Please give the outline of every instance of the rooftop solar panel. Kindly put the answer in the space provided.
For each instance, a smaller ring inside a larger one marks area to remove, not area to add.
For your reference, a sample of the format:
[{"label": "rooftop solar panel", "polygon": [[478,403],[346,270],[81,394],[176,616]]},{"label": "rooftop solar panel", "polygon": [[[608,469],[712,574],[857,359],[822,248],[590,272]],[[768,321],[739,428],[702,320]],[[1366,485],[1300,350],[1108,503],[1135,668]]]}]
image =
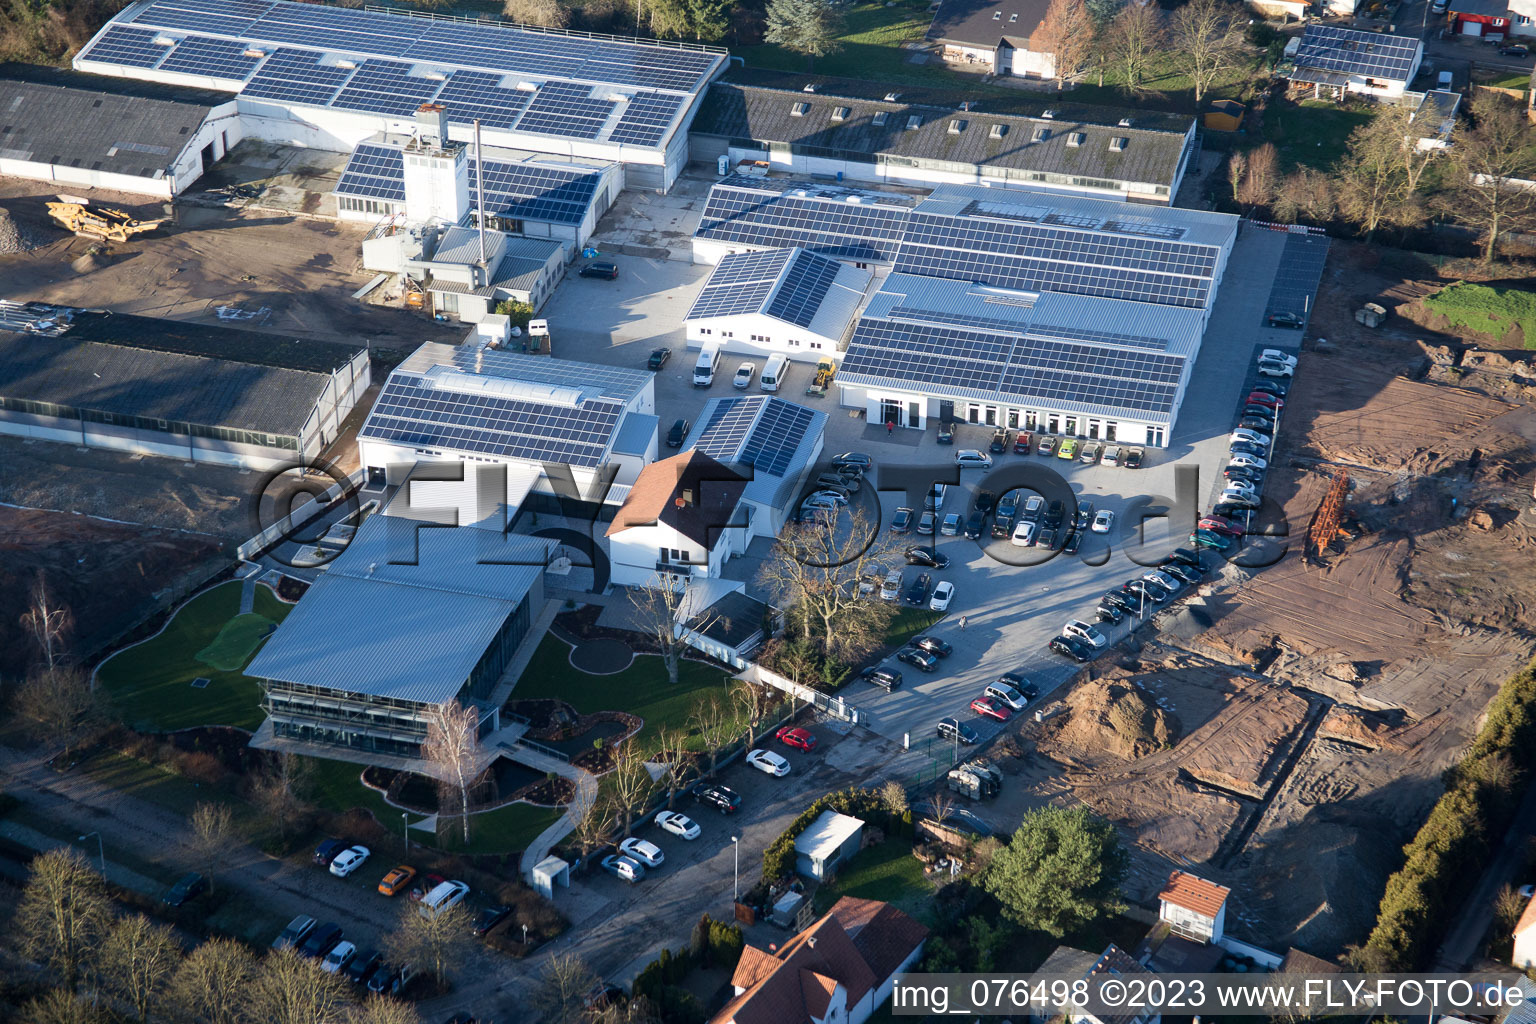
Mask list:
[{"label": "rooftop solar panel", "polygon": [[738,460],[738,455],[761,409],[761,405],[766,399],[760,397],[723,399],[716,406],[709,419],[701,429],[694,448],[722,462],[733,462]]},{"label": "rooftop solar panel", "polygon": [[1338,72],[1406,81],[1411,75],[1413,65],[1423,43],[1415,38],[1347,29],[1340,26],[1314,25],[1308,27],[1303,34],[1295,60],[1298,67],[1309,67]]},{"label": "rooftop solar panel", "polygon": [[650,146],[662,141],[684,99],[675,95],[651,92],[642,92],[635,95],[630,101],[608,137],[609,141],[618,144]]},{"label": "rooftop solar panel", "polygon": [[153,25],[157,27],[209,32],[220,35],[236,36],[243,35],[259,16],[271,8],[271,0],[230,0],[208,4],[200,3],[195,0],[158,0],[136,14],[132,21],[139,24]]},{"label": "rooftop solar panel", "polygon": [[397,202],[404,202],[404,183],[403,154],[400,148],[363,143],[355,149],[342,173],[334,190],[338,194],[373,198]]},{"label": "rooftop solar panel", "polygon": [[243,81],[251,75],[263,57],[246,55],[247,45],[241,42],[198,36],[187,36],[172,48],[170,54],[159,66],[159,70]]},{"label": "rooftop solar panel", "polygon": [[98,35],[80,55],[80,59],[98,61],[142,68],[154,68],[165,58],[171,47],[154,43],[158,33],[113,25]]},{"label": "rooftop solar panel", "polygon": [[435,100],[445,107],[450,121],[467,125],[478,118],[485,127],[511,129],[533,96],[531,92],[500,87],[501,76],[484,72],[466,71],[453,71]]},{"label": "rooftop solar panel", "polygon": [[615,106],[612,101],[592,98],[592,86],[563,82],[551,81],[541,85],[517,125],[517,131],[566,137],[596,138]]},{"label": "rooftop solar panel", "polygon": [[803,327],[809,327],[834,281],[840,268],[836,260],[801,251],[794,259],[766,312],[770,316]]},{"label": "rooftop solar panel", "polygon": [[788,248],[758,252],[731,254],[726,256],[711,273],[685,319],[693,320],[751,312],[759,312],[772,291],[792,253]]},{"label": "rooftop solar panel", "polygon": [[354,72],[352,68],[324,66],[319,63],[322,55],[313,51],[279,48],[270,55],[241,93],[245,97],[270,99],[322,107],[329,103]]},{"label": "rooftop solar panel", "polygon": [[367,60],[359,67],[346,86],[331,103],[333,107],[405,116],[413,114],[420,105],[433,99],[444,86],[444,80],[410,76],[411,65],[399,62],[379,60]]},{"label": "rooftop solar panel", "polygon": [[761,416],[742,449],[740,461],[753,465],[755,473],[782,476],[789,466],[814,416],[812,410],[787,402],[768,399]]},{"label": "rooftop solar panel", "polygon": [[911,209],[904,205],[884,205],[865,199],[870,193],[824,189],[758,187],[758,179],[728,178],[712,187],[696,235],[701,238],[766,247],[799,247],[830,257],[868,261],[890,261],[894,256]]}]

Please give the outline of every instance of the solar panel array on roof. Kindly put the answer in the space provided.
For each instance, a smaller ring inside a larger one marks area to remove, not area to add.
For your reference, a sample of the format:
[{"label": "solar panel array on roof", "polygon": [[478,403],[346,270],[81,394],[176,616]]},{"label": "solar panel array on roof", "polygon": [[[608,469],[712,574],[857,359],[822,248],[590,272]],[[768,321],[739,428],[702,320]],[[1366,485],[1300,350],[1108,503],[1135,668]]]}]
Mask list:
[{"label": "solar panel array on roof", "polygon": [[614,107],[612,101],[593,99],[591,86],[564,82],[550,81],[540,87],[517,125],[519,131],[565,137],[596,138]]},{"label": "solar panel array on roof", "polygon": [[1407,82],[1411,75],[1414,62],[1423,43],[1415,38],[1347,29],[1338,26],[1311,25],[1303,33],[1295,59],[1297,66]]},{"label": "solar panel array on roof", "polygon": [[487,127],[511,129],[532,98],[532,92],[500,86],[501,75],[461,70],[452,73],[435,100],[445,107],[450,121],[468,123],[478,119]]},{"label": "solar panel array on roof", "polygon": [[[565,168],[524,161],[494,160],[488,152],[484,174],[487,212],[500,217],[578,225],[586,215],[601,179],[601,173],[580,168]],[[399,146],[367,141],[355,148],[334,189],[337,194],[404,202],[403,154]],[[480,176],[476,169],[476,159],[469,157],[470,204],[478,201]]]},{"label": "solar panel array on roof", "polygon": [[169,51],[170,47],[154,43],[157,33],[111,25],[96,37],[82,56],[89,56],[94,59],[140,68],[153,68],[161,62]]},{"label": "solar panel array on roof", "polygon": [[789,402],[761,399],[766,403],[758,422],[751,432],[742,451],[740,461],[753,465],[755,472],[781,477],[789,466],[814,416],[812,410]]},{"label": "solar panel array on roof", "polygon": [[793,261],[766,312],[770,316],[803,327],[809,327],[839,271],[840,265],[833,259],[802,251]]},{"label": "solar panel array on roof", "polygon": [[609,135],[609,141],[617,144],[654,145],[662,139],[683,101],[680,96],[654,92],[641,92],[633,97]]},{"label": "solar panel array on roof", "polygon": [[321,54],[314,51],[280,48],[268,57],[240,94],[246,97],[270,99],[313,106],[325,106],[335,97],[342,86],[353,73],[355,69],[320,65]]},{"label": "solar panel array on roof", "polygon": [[411,65],[399,62],[382,60],[367,60],[359,67],[346,86],[331,103],[332,107],[407,116],[413,114],[421,104],[431,101],[444,86],[444,81],[410,75]]},{"label": "solar panel array on roof", "polygon": [[247,56],[245,44],[235,41],[196,36],[188,36],[174,46],[170,54],[158,67],[161,71],[210,76],[243,81],[249,77],[263,57]]},{"label": "solar panel array on roof", "polygon": [[788,188],[775,181],[733,176],[712,186],[696,235],[701,238],[766,247],[800,247],[822,255],[857,260],[888,261],[893,258],[916,199],[854,190],[806,187],[804,182],[790,182]]},{"label": "solar panel array on roof", "polygon": [[760,311],[792,254],[790,249],[761,251],[726,255],[712,272],[685,319],[690,320]]}]

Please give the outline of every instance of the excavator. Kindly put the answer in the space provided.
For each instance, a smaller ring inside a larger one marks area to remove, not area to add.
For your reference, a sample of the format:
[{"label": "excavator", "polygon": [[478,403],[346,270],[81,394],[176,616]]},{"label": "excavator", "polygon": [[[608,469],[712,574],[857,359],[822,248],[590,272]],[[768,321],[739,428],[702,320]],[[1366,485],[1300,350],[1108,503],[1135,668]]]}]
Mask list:
[{"label": "excavator", "polygon": [[104,207],[92,209],[88,200],[79,197],[61,195],[58,202],[49,202],[46,206],[51,217],[65,228],[82,237],[121,243],[133,235],[152,230],[164,221],[140,221],[123,211]]}]

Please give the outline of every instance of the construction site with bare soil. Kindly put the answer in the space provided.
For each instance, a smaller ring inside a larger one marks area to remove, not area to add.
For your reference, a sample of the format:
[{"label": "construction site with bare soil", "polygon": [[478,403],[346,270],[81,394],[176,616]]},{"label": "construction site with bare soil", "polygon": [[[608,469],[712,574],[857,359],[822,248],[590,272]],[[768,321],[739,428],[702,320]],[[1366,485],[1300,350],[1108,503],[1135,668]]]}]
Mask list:
[{"label": "construction site with bare soil", "polygon": [[[1120,826],[1135,848],[1127,896],[1150,903],[1173,867],[1187,868],[1231,888],[1227,931],[1267,948],[1334,956],[1369,933],[1387,877],[1442,789],[1441,776],[1477,733],[1491,697],[1536,651],[1528,614],[1536,601],[1536,500],[1533,496],[1536,387],[1519,352],[1499,354],[1435,326],[1421,300],[1447,281],[1393,276],[1365,246],[1339,244],[1331,255],[1267,480],[1266,529],[1287,551],[1277,563],[1254,570],[1230,564],[1192,597],[1160,613],[1136,649],[1095,663],[1044,721],[1025,724],[1015,766],[1023,802],[1080,801]],[[1390,313],[1381,327],[1364,327],[1352,314],[1366,302],[1380,302]]]}]

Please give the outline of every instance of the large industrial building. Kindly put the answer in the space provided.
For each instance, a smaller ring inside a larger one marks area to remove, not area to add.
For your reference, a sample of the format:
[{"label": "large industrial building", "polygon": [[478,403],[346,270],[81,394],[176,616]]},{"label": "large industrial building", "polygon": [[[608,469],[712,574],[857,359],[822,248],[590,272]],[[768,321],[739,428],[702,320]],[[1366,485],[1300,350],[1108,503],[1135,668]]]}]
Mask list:
[{"label": "large industrial building", "polygon": [[713,270],[684,320],[688,344],[719,342],[734,353],[763,356],[782,354],[792,360],[814,362],[837,351],[871,280],[870,273],[834,259],[797,248],[764,250],[728,255]]},{"label": "large industrial building", "polygon": [[277,0],[138,0],[113,18],[73,60],[77,70],[235,93],[244,134],[280,144],[348,152],[378,133],[410,132],[416,109],[431,102],[445,107],[453,139],[468,142],[478,119],[487,146],[610,162],[621,166],[624,187],[668,190],[687,161],[687,128],[708,83],[726,63],[723,49],[698,45],[589,35],[431,16],[352,9]]},{"label": "large industrial building", "polygon": [[191,185],[242,136],[235,101],[226,93],[101,77],[34,65],[11,63],[0,65],[0,175],[47,181],[68,187],[98,187],[171,199]]},{"label": "large industrial building", "polygon": [[[843,405],[863,410],[869,421],[922,429],[931,421],[972,423],[1155,446],[1167,445],[1238,226],[1233,216],[1047,192],[966,185],[942,185],[926,196],[872,192],[793,179],[731,176],[712,188],[695,240],[695,261],[720,263],[717,273],[750,252],[752,261],[766,261],[799,247],[845,263],[891,267],[851,329],[836,377]],[[762,318],[758,310],[719,317],[715,328],[726,351],[757,351],[732,346],[746,324]],[[710,341],[689,330],[690,345]],[[713,273],[698,301],[716,285]]]},{"label": "large industrial building", "polygon": [[261,469],[315,459],[339,435],[342,423],[370,383],[370,365],[365,349],[228,328],[109,313],[77,311],[68,315],[68,325],[58,334],[0,334],[0,433],[130,452]]},{"label": "large industrial building", "polygon": [[1043,99],[1025,114],[1001,114],[965,106],[944,105],[920,91],[863,95],[870,85],[838,79],[813,80],[798,88],[720,81],[711,86],[689,134],[694,159],[713,163],[723,155],[733,167],[745,161],[766,163],[773,172],[906,184],[988,184],[1005,187],[1060,188],[1091,195],[1170,205],[1198,148],[1194,117],[1142,110],[1100,108]]}]

